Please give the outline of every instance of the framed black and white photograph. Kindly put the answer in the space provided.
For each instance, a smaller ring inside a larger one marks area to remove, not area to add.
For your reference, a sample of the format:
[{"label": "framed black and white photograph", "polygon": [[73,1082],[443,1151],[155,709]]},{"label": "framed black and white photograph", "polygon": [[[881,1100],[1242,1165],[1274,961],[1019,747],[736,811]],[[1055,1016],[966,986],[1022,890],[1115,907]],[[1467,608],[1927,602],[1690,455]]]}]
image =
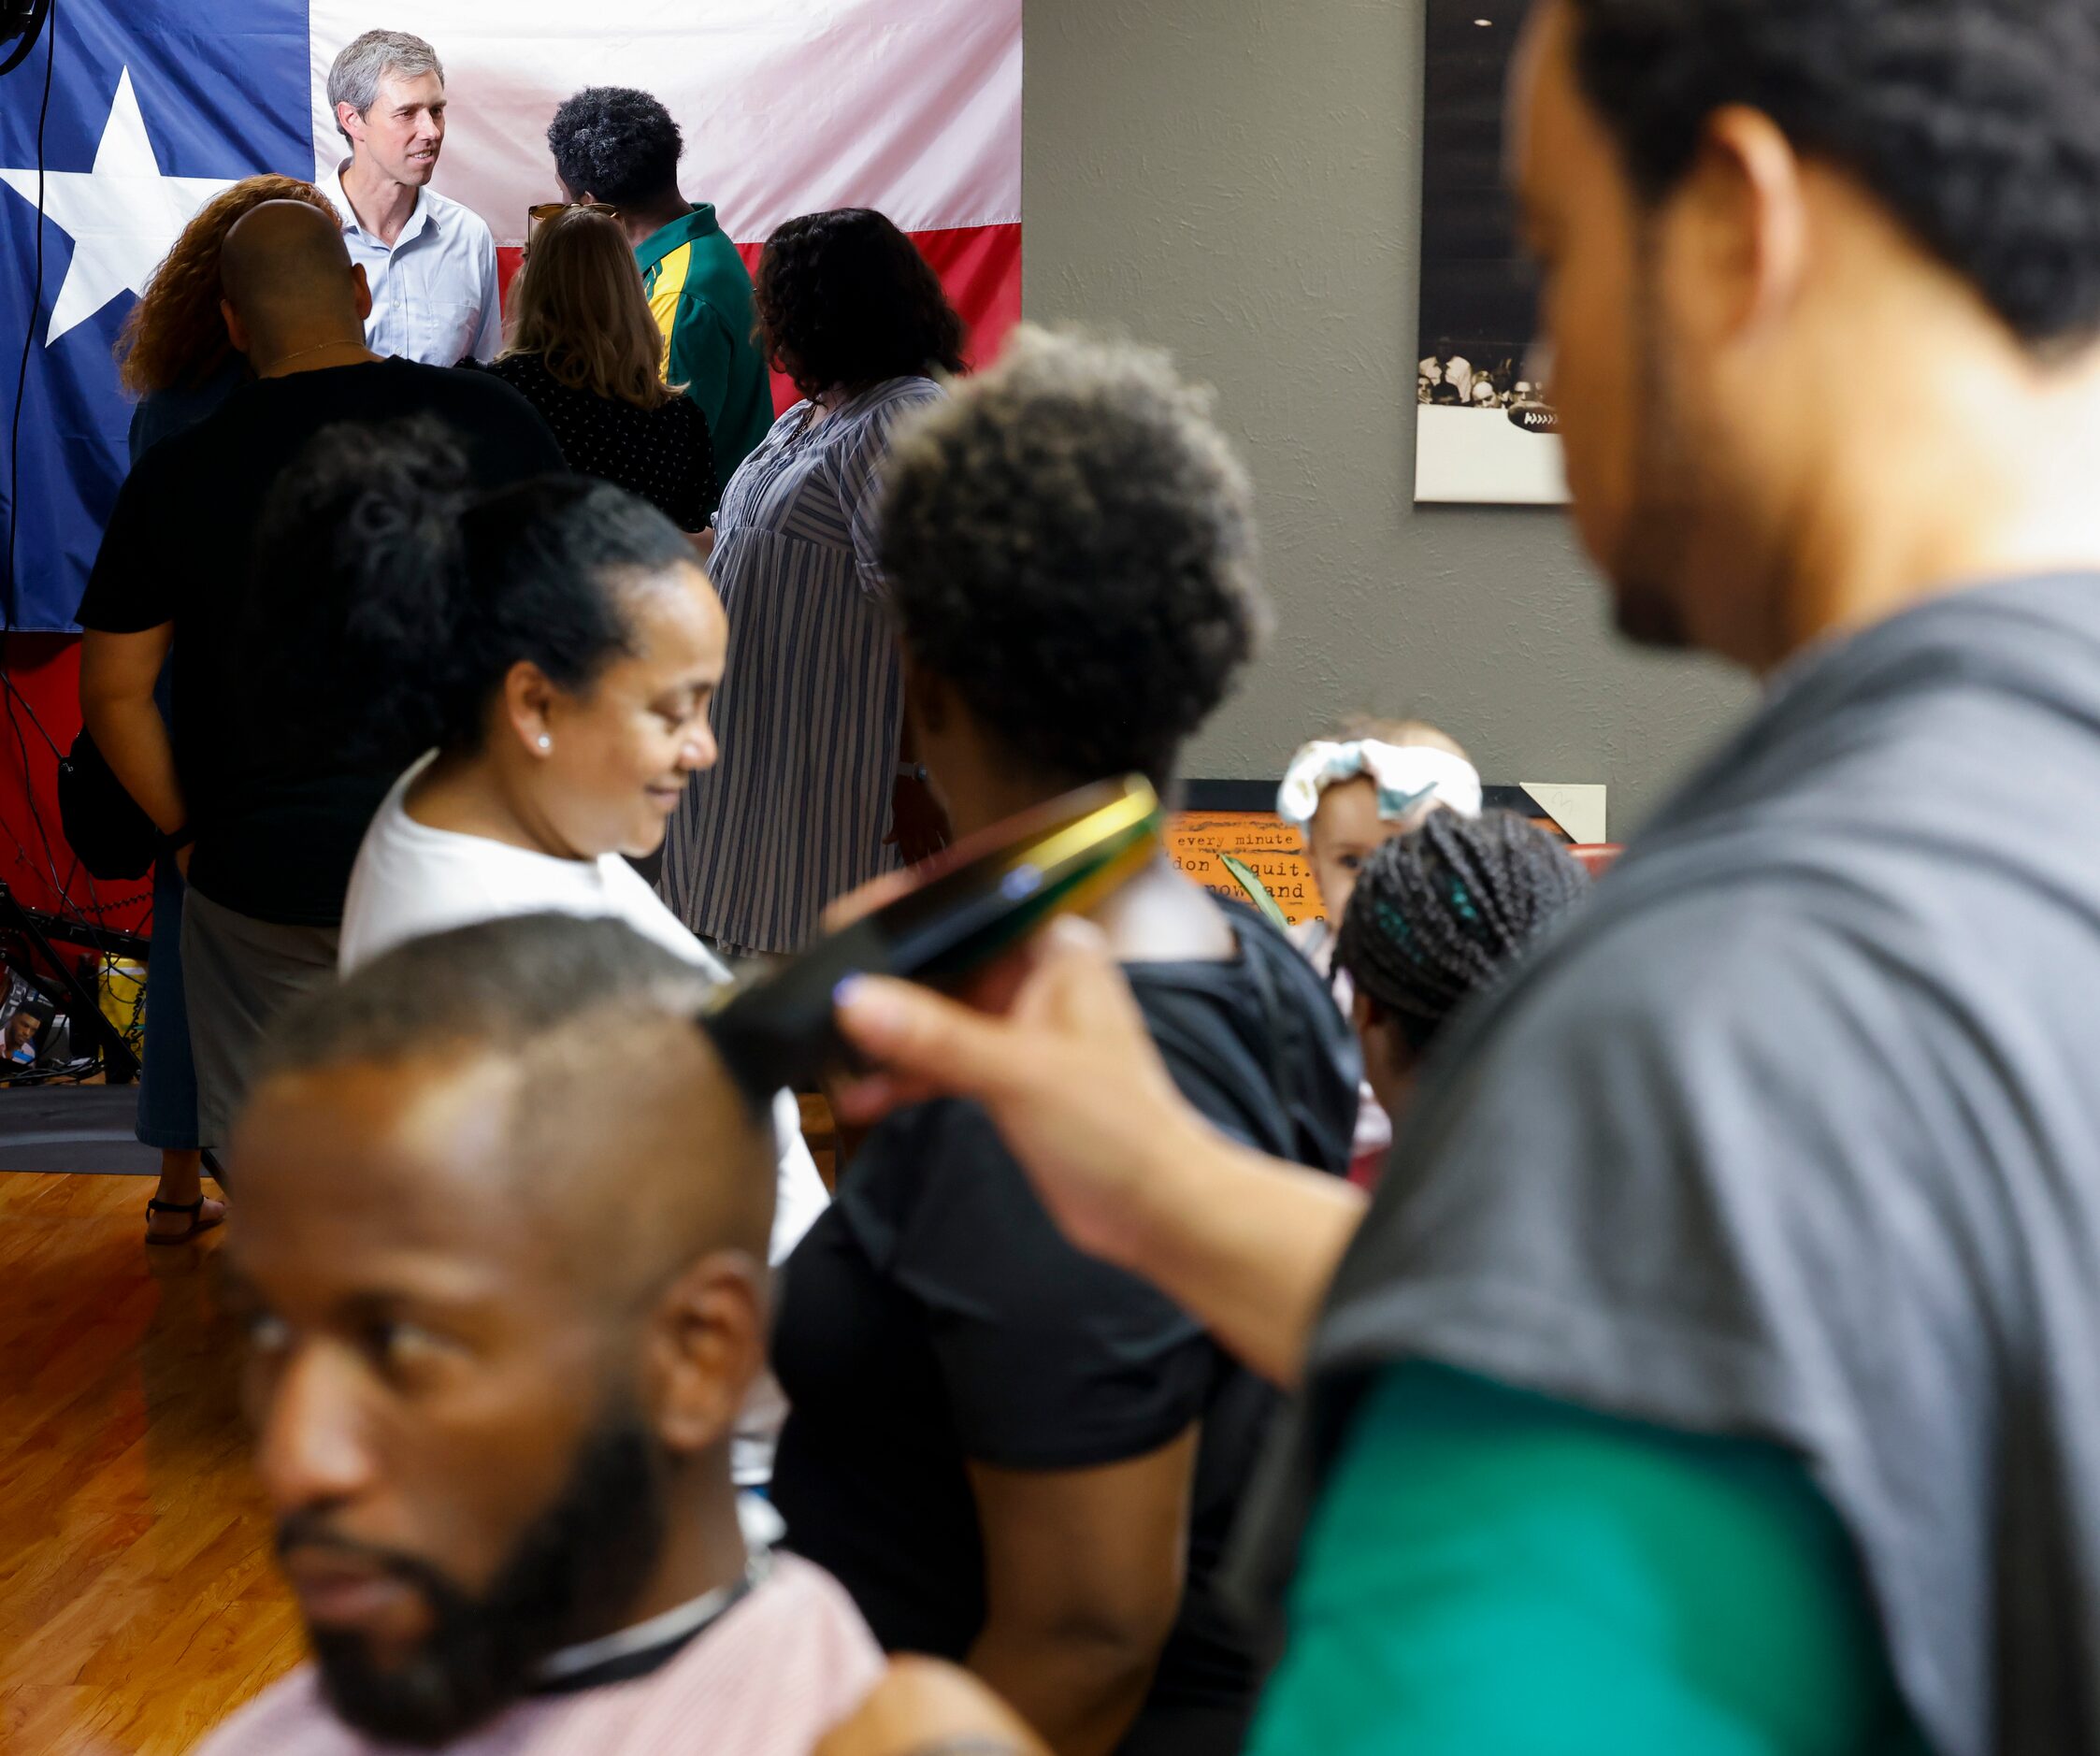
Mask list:
[{"label": "framed black and white photograph", "polygon": [[1535,279],[1520,247],[1503,166],[1504,89],[1523,9],[1515,0],[1428,0],[1415,498],[1419,502],[1561,504],[1567,496],[1555,420],[1541,377],[1535,342]]}]

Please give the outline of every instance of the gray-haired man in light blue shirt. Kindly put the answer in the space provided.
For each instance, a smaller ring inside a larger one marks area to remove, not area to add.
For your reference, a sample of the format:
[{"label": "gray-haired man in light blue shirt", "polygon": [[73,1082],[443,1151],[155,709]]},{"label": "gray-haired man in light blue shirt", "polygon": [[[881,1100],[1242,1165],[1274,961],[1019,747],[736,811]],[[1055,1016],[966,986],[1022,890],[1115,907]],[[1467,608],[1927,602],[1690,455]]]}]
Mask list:
[{"label": "gray-haired man in light blue shirt", "polygon": [[366,268],[373,303],[366,338],[372,351],[434,365],[453,366],[469,355],[486,362],[500,346],[502,319],[495,243],[489,227],[475,212],[428,188],[443,146],[446,104],[443,68],[430,44],[406,33],[369,30],[337,56],[328,78],[328,97],[337,124],[352,151],[320,186],[337,205],[352,258]]}]

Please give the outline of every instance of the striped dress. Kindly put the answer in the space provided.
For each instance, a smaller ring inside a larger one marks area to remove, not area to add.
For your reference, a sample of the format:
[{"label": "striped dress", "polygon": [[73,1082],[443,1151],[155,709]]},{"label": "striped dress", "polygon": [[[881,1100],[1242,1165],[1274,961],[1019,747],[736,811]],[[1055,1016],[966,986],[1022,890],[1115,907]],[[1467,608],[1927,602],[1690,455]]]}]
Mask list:
[{"label": "striped dress", "polygon": [[687,927],[730,956],[789,954],[808,943],[827,902],[899,864],[894,849],[885,847],[902,713],[901,665],[876,562],[878,476],[899,418],[944,394],[931,379],[893,379],[852,396],[816,425],[807,401],[785,412],[726,485],[710,569],[731,623],[726,670],[713,715],[720,758],[690,785],[668,832],[662,883],[666,900]]}]

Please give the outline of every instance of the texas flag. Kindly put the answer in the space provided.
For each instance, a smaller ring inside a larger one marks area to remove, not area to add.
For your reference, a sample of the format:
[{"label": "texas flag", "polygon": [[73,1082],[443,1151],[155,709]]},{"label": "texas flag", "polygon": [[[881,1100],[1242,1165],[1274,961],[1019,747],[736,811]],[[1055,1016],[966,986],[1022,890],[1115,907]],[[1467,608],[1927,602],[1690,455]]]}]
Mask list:
[{"label": "texas flag", "polygon": [[[20,453],[0,462],[0,499],[13,523],[18,627],[68,628],[122,473],[130,408],[119,392],[111,350],[125,313],[195,208],[232,180],[266,171],[308,178],[333,168],[347,151],[326,106],[325,77],[338,50],[371,26],[410,31],[434,44],[448,76],[448,132],[435,187],[481,213],[513,266],[530,204],[559,198],[543,134],[558,102],[585,84],[626,84],[654,92],[682,124],[686,147],[680,180],[688,198],[711,202],[752,265],[771,230],[797,214],[846,205],[878,208],[915,237],[971,327],[973,356],[987,358],[1020,311],[1021,0],[61,0],[53,32],[0,88],[0,440]],[[16,424],[15,372],[26,339],[28,367]]]}]

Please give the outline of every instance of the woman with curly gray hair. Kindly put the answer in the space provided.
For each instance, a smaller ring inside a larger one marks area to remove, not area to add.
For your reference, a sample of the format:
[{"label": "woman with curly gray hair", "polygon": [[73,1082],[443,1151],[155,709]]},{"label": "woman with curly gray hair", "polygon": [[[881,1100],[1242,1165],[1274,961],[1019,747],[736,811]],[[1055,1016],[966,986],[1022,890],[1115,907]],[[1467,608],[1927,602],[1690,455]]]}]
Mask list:
[{"label": "woman with curly gray hair", "polygon": [[[977,1105],[942,1101],[900,1113],[876,1127],[787,1271],[774,1357],[793,1408],[776,1463],[774,1491],[797,1546],[844,1582],[885,1646],[962,1660],[1020,1709],[1058,1751],[1236,1751],[1254,1687],[1255,1657],[1217,1599],[1213,1576],[1273,1398],[1171,1302],[1066,1244]],[[892,455],[879,552],[902,638],[907,713],[936,789],[965,835],[1089,781],[1138,770],[1168,785],[1183,743],[1225,697],[1263,624],[1248,483],[1197,393],[1157,353],[1021,332],[1000,366],[914,420]],[[1098,913],[1180,1087],[1225,1133],[1333,1174],[1346,1168],[1356,1107],[1355,1045],[1309,964],[1252,914],[1230,913],[1162,857]]]}]

